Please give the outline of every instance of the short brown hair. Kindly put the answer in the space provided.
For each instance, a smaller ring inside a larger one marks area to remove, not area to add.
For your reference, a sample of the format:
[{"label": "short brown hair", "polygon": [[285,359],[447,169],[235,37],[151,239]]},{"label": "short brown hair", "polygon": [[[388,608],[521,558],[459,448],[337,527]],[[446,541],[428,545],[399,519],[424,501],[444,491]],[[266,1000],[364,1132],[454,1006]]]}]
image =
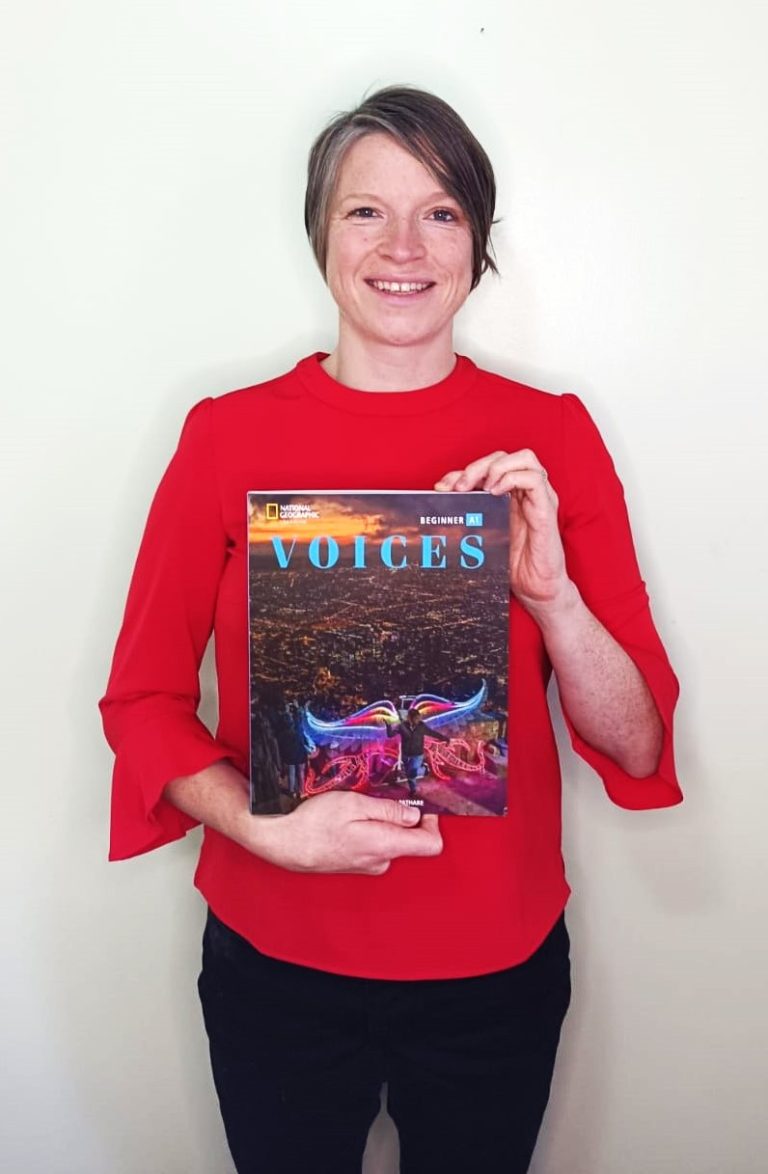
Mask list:
[{"label": "short brown hair", "polygon": [[343,157],[352,143],[369,134],[377,132],[389,134],[432,173],[447,193],[456,199],[470,223],[473,244],[472,283],[470,289],[475,289],[487,268],[498,274],[490,236],[495,207],[496,191],[495,178],[489,158],[479,142],[453,108],[437,96],[408,84],[381,88],[352,110],[338,114],[317,137],[310,150],[304,215],[306,232],[322,274],[326,274],[329,209]]}]

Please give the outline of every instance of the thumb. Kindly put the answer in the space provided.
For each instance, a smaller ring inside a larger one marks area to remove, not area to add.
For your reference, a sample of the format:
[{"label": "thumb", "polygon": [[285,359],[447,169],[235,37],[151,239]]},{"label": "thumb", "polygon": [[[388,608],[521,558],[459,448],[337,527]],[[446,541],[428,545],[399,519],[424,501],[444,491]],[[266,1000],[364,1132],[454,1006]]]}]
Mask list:
[{"label": "thumb", "polygon": [[394,799],[381,799],[376,801],[375,809],[371,808],[368,817],[390,823],[403,826],[414,826],[419,823],[420,813],[418,809],[399,802]]}]

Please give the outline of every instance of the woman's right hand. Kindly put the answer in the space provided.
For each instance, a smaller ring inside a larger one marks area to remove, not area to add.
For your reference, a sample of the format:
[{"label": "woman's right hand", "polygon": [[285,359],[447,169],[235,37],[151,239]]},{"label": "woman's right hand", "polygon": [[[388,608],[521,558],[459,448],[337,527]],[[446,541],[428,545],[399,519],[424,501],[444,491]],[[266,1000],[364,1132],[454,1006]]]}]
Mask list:
[{"label": "woman's right hand", "polygon": [[389,798],[376,798],[349,791],[333,791],[304,800],[290,815],[268,818],[270,827],[259,826],[252,850],[279,866],[295,871],[381,875],[387,871],[393,859],[402,856],[434,856],[441,853],[443,846],[436,815],[420,815],[416,809]]},{"label": "woman's right hand", "polygon": [[235,840],[241,847],[281,867],[296,871],[333,873],[349,872],[381,876],[397,856],[436,856],[443,850],[437,815],[422,815],[415,808],[388,798],[376,798],[349,791],[333,791],[304,800],[291,814],[280,816],[251,815],[248,802],[249,780],[227,760],[219,760],[192,776],[179,777],[165,785],[163,797],[196,820]]}]

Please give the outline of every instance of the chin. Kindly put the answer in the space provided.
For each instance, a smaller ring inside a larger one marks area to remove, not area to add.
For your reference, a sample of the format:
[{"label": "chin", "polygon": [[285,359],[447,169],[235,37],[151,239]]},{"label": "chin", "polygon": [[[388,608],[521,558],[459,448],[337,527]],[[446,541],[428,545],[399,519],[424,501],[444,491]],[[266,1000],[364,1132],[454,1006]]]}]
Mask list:
[{"label": "chin", "polygon": [[450,330],[450,323],[440,323],[430,327],[417,327],[414,323],[407,327],[388,329],[379,329],[373,328],[364,331],[366,337],[379,342],[395,346],[415,346],[432,342],[447,330]]}]

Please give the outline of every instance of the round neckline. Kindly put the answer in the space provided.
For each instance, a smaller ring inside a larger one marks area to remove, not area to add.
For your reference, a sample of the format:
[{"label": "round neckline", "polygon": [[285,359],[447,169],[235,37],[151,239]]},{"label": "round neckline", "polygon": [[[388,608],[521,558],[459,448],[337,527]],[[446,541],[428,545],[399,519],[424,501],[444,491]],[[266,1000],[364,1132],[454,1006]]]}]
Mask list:
[{"label": "round neckline", "polygon": [[366,415],[399,416],[413,416],[445,407],[467,392],[474,380],[477,370],[475,363],[466,356],[455,353],[456,362],[450,373],[439,382],[420,388],[403,391],[385,391],[354,388],[341,383],[328,374],[320,363],[329,356],[327,352],[318,351],[300,360],[295,367],[295,373],[309,392],[331,406]]}]

